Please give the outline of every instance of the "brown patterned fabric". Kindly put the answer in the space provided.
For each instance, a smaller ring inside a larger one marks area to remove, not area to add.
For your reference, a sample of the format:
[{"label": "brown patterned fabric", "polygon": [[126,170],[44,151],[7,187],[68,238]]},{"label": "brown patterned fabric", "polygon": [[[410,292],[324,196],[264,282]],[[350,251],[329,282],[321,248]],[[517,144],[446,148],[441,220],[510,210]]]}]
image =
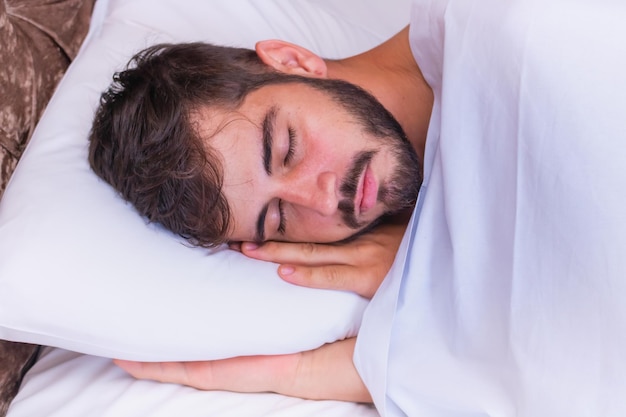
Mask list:
[{"label": "brown patterned fabric", "polygon": [[35,361],[39,347],[35,345],[19,343],[15,343],[3,341],[0,345],[0,388],[0,416],[5,416],[11,401],[17,393],[24,373],[30,368],[31,364]]},{"label": "brown patterned fabric", "polygon": [[94,0],[0,0],[0,60],[2,67],[0,74],[0,197],[43,111],[57,84],[70,62],[74,58],[87,31]]},{"label": "brown patterned fabric", "polygon": [[[87,32],[94,0],[0,0],[0,198],[13,171],[37,123],[57,84],[77,52]],[[0,417],[4,417],[9,404],[16,393],[23,374],[35,356],[38,346],[0,341]]]}]

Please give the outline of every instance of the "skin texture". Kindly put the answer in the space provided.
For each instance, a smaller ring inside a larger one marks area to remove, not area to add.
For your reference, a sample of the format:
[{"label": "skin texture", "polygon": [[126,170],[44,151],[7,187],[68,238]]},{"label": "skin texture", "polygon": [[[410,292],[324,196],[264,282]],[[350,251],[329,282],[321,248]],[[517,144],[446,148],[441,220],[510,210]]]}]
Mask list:
[{"label": "skin texture", "polygon": [[[330,242],[342,240],[360,231],[386,213],[402,204],[393,194],[380,191],[394,187],[401,190],[411,190],[410,184],[405,184],[407,177],[420,176],[416,166],[410,159],[397,156],[410,152],[408,144],[397,137],[379,138],[365,131],[359,122],[326,94],[309,86],[297,84],[266,86],[251,93],[235,112],[220,112],[213,109],[203,109],[196,114],[194,123],[210,147],[221,155],[224,174],[223,191],[230,205],[235,223],[229,238],[234,241],[260,241],[264,240]],[[364,155],[372,156],[365,165],[359,163]],[[344,190],[351,183],[355,184],[353,194]],[[405,167],[409,173],[396,174],[400,167]],[[265,148],[267,137],[271,137],[270,146]],[[263,159],[271,154],[270,160]]]}]

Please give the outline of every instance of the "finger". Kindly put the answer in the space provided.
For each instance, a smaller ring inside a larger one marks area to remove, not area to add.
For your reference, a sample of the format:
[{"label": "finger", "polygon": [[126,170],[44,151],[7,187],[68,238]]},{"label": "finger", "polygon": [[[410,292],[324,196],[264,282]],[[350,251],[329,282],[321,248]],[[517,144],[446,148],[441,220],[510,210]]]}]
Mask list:
[{"label": "finger", "polygon": [[[143,362],[114,360],[114,363],[134,377],[138,379],[152,380],[160,382],[186,385],[205,390],[224,389],[228,390],[238,386],[240,391],[248,391],[250,382],[245,378],[249,372],[243,372],[242,362],[254,365],[253,359],[243,357],[212,361],[180,362]],[[214,374],[217,369],[218,377]]]},{"label": "finger", "polygon": [[300,265],[281,265],[278,270],[279,276],[284,280],[292,284],[311,288],[340,290],[353,292],[366,298],[371,299],[385,277],[380,274],[368,273],[367,277],[363,275],[364,270],[347,265],[329,265],[312,267]]},{"label": "finger", "polygon": [[153,363],[117,360],[113,362],[136,378],[187,385],[204,390],[225,390],[243,392],[277,391],[283,389],[282,385],[288,381],[298,367],[300,354],[258,356],[238,357],[209,361],[183,362],[159,362]]},{"label": "finger", "polygon": [[190,381],[188,373],[185,364],[181,362],[142,362],[119,360],[115,359],[113,362],[121,368],[137,379],[144,379],[153,380],[161,382],[175,383],[189,385],[193,385],[193,381]]},{"label": "finger", "polygon": [[319,265],[336,264],[341,264],[347,259],[353,258],[349,255],[357,249],[353,246],[332,245],[326,244],[302,243],[272,242],[267,242],[260,246],[249,242],[241,244],[242,253],[251,258],[283,264]]},{"label": "finger", "polygon": [[228,245],[229,249],[234,250],[240,252],[241,252],[241,242],[229,242]]}]

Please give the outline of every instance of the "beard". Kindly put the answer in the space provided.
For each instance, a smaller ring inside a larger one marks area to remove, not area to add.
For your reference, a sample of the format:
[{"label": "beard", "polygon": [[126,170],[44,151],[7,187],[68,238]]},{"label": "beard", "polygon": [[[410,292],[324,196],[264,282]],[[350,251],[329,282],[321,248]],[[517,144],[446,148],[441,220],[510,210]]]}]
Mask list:
[{"label": "beard", "polygon": [[413,147],[406,139],[402,141],[393,143],[392,151],[397,162],[390,180],[384,183],[379,187],[378,200],[384,204],[387,209],[385,215],[393,215],[415,206],[420,188],[423,180],[422,173],[422,167],[418,157]]}]

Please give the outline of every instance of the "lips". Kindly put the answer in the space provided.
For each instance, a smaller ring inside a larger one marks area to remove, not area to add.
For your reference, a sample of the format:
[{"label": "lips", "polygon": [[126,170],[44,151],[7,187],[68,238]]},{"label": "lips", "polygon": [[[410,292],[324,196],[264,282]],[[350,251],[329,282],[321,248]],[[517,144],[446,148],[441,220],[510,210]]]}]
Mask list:
[{"label": "lips", "polygon": [[355,207],[358,214],[364,214],[376,205],[377,200],[378,186],[370,165],[368,164],[365,169],[361,178],[357,192],[355,202]]}]

